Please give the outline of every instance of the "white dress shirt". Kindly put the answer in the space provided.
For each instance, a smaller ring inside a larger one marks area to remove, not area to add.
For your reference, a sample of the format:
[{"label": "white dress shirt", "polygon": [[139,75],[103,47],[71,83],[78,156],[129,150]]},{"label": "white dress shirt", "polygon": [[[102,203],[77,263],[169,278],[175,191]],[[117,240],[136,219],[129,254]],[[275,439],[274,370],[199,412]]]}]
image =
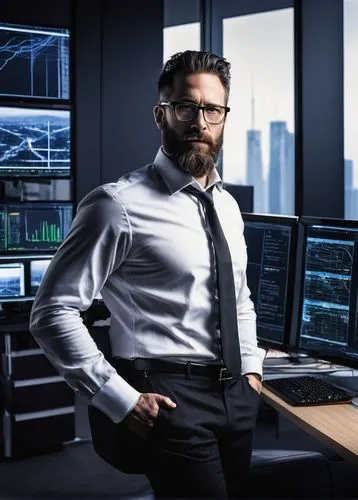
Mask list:
[{"label": "white dress shirt", "polygon": [[[50,263],[34,302],[30,323],[30,330],[51,361],[72,387],[84,395],[115,422],[121,421],[137,402],[140,394],[122,378],[106,360],[98,349],[81,319],[80,312],[87,309],[99,292],[111,314],[110,337],[113,355],[122,358],[157,358],[204,363],[221,363],[220,333],[217,329],[217,299],[215,279],[215,264],[213,246],[207,232],[204,210],[199,200],[181,189],[190,184],[202,189],[201,185],[188,174],[181,172],[160,149],[153,163],[120,178],[117,182],[105,184],[91,191],[80,203],[69,233]],[[256,340],[256,317],[246,281],[247,254],[243,233],[243,221],[236,201],[223,189],[219,174],[215,171],[211,184],[215,184],[213,191],[214,203],[230,249],[234,271],[238,322],[243,374],[251,372],[262,374],[262,366]]]}]

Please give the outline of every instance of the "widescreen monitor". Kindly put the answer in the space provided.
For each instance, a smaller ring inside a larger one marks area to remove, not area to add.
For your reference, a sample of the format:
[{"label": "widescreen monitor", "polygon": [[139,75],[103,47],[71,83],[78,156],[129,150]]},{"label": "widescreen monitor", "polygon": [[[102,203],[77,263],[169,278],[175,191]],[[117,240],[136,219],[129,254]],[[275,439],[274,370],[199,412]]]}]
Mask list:
[{"label": "widescreen monitor", "polygon": [[0,23],[0,96],[7,96],[35,98],[46,98],[68,100],[70,96],[70,85],[69,81],[70,67],[69,59],[70,43],[70,34],[68,29],[48,28]]},{"label": "widescreen monitor", "polygon": [[69,230],[72,221],[73,207],[72,202],[47,201],[45,202],[0,203],[0,253],[4,254],[37,253],[43,253],[47,251],[55,251],[63,241]]},{"label": "widescreen monitor", "polygon": [[5,301],[10,301],[15,300],[21,298],[25,296],[25,279],[24,262],[4,262],[6,263],[0,261],[0,302]]},{"label": "widescreen monitor", "polygon": [[257,316],[257,330],[258,342],[261,347],[270,347],[288,349],[291,318],[292,313],[293,285],[295,265],[298,217],[292,216],[285,216],[243,213],[244,232],[247,248],[248,259],[247,270],[247,279]]},{"label": "widescreen monitor", "polygon": [[299,352],[307,353],[316,358],[327,360],[354,367],[358,367],[358,309],[357,305],[358,269],[358,221],[306,217],[302,217],[299,224],[298,260],[296,282],[296,296],[298,300],[295,309],[295,320],[292,331],[293,341],[296,336],[296,346]]},{"label": "widescreen monitor", "polygon": [[51,261],[51,258],[47,258],[43,259],[34,259],[30,260],[30,294],[33,298],[35,296],[43,278],[48,267]]},{"label": "widescreen monitor", "polygon": [[12,178],[16,177],[27,178],[36,178],[40,177],[49,178],[60,178],[69,177],[71,172],[71,145],[70,122],[70,111],[65,109],[60,110],[53,107],[44,108],[0,106],[0,178]]}]

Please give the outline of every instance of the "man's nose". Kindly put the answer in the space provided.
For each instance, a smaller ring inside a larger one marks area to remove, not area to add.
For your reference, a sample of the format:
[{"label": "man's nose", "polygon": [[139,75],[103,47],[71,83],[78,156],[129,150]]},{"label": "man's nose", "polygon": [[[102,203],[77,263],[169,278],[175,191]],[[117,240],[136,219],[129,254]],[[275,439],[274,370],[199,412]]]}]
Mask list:
[{"label": "man's nose", "polygon": [[205,130],[207,128],[207,124],[204,118],[204,111],[203,109],[199,109],[196,117],[193,122],[191,126],[194,127],[195,127],[201,130]]}]

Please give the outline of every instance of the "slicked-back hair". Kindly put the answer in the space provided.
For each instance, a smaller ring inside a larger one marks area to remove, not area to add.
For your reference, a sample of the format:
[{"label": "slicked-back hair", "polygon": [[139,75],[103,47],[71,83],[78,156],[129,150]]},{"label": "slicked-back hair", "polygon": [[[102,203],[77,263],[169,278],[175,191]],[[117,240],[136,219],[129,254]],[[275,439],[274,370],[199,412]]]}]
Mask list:
[{"label": "slicked-back hair", "polygon": [[159,95],[162,95],[166,88],[172,89],[173,85],[173,80],[177,74],[181,74],[185,75],[203,73],[211,73],[217,75],[220,79],[224,87],[227,99],[228,98],[230,89],[230,80],[231,76],[230,72],[231,64],[224,58],[207,51],[199,51],[185,50],[187,51],[177,53],[170,57],[165,64],[160,74],[158,82],[158,89]]}]

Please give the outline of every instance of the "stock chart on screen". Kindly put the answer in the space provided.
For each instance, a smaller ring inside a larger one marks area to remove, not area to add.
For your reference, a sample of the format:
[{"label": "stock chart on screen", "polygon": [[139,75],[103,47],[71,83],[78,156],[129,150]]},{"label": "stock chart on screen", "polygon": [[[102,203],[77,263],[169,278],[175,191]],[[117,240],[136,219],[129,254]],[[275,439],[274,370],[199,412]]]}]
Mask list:
[{"label": "stock chart on screen", "polygon": [[71,202],[25,202],[20,204],[10,203],[0,203],[0,252],[5,253],[34,252],[55,251],[63,241],[70,228],[72,217],[73,208]]},{"label": "stock chart on screen", "polygon": [[41,28],[29,26],[0,23],[0,96],[7,96],[36,98],[69,99],[70,94],[69,77],[69,29]]}]

